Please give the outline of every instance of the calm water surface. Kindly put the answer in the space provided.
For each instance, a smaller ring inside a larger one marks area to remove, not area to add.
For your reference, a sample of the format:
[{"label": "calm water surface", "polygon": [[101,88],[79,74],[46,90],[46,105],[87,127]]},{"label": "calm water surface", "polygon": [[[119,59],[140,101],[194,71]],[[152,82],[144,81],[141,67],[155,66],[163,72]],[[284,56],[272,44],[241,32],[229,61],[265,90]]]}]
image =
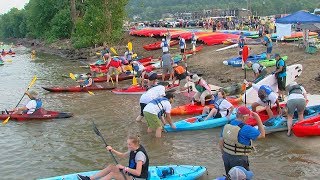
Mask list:
[{"label": "calm water surface", "polygon": [[[109,144],[121,151],[126,151],[126,138],[129,133],[140,134],[143,144],[148,151],[152,165],[175,164],[189,164],[202,165],[208,167],[208,174],[200,179],[212,179],[223,174],[224,170],[221,154],[217,145],[221,128],[199,131],[165,134],[165,138],[157,139],[152,135],[146,133],[146,125],[142,123],[135,123],[134,121],[139,112],[138,101],[140,97],[136,95],[128,96],[115,95],[107,91],[94,92],[96,95],[92,96],[87,93],[49,93],[42,89],[41,86],[70,85],[76,85],[71,79],[61,77],[72,72],[86,72],[86,69],[80,68],[81,63],[46,55],[39,55],[35,61],[30,61],[29,50],[23,47],[16,48],[17,57],[6,57],[6,59],[12,59],[12,63],[8,63],[0,68],[0,109],[9,109],[14,107],[32,78],[35,74],[39,78],[32,89],[39,91],[46,109],[71,112],[76,115],[69,119],[39,121],[19,122],[10,121],[6,126],[0,126],[0,179],[34,179],[55,176],[70,173],[100,169],[109,163],[113,162],[100,140],[92,131],[91,120],[95,122]],[[320,166],[320,137],[306,138],[286,137],[285,133],[269,134],[266,139],[256,142],[257,152],[250,158],[251,168],[254,172],[256,179],[318,179]],[[180,95],[174,106],[181,104],[188,100]],[[127,86],[131,81],[121,82],[119,86]],[[123,164],[127,164],[127,160],[119,160]],[[29,99],[25,98],[22,102],[24,103]],[[176,120],[183,117],[177,117]]]}]

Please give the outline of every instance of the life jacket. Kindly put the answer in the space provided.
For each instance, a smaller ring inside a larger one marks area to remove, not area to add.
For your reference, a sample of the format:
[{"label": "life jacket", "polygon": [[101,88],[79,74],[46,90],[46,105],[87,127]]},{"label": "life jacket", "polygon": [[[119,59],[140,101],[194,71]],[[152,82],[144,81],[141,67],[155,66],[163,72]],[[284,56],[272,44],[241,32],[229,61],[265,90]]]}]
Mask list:
[{"label": "life jacket", "polygon": [[194,35],[193,34],[191,39],[192,43],[196,43],[196,36]]},{"label": "life jacket", "polygon": [[88,85],[89,84],[89,80],[91,79],[92,81],[92,85],[94,82],[93,78],[87,78],[84,82],[84,85]]},{"label": "life jacket", "polygon": [[132,177],[138,178],[147,179],[148,177],[149,159],[145,149],[141,144],[140,147],[135,151],[131,151],[129,157],[129,168],[134,169],[136,169],[136,165],[137,165],[135,161],[136,154],[139,152],[143,152],[146,157],[146,161],[142,166],[141,172],[140,176],[137,176],[129,173],[129,175],[134,176]]},{"label": "life jacket", "polygon": [[215,108],[216,108],[218,113],[221,111],[227,111],[227,116],[229,113],[229,109],[220,109],[220,106],[223,101],[227,99],[222,98],[218,98],[214,103]]},{"label": "life jacket", "polygon": [[[195,87],[198,92],[202,93],[206,90],[205,87],[202,86],[198,84],[196,84]],[[201,81],[201,80],[202,79],[198,80]]]},{"label": "life jacket", "polygon": [[115,58],[112,58],[110,62],[110,66],[117,68],[121,66],[121,60],[119,58],[113,57]]},{"label": "life jacket", "polygon": [[270,95],[271,91],[272,93],[273,91],[270,87],[266,85],[262,85],[259,89],[260,90],[258,91],[263,90],[265,91],[267,95]]},{"label": "life jacket", "polygon": [[240,124],[236,126],[230,124],[226,124],[224,127],[223,132],[223,148],[224,152],[225,152],[232,155],[248,155],[251,153],[253,149],[252,145],[249,146],[245,145],[242,144],[238,142],[238,136],[239,132],[245,124],[243,123]]},{"label": "life jacket", "polygon": [[138,72],[140,70],[139,66],[142,65],[141,63],[137,61],[134,65],[133,63],[132,66],[134,70],[134,71]]},{"label": "life jacket", "polygon": [[130,61],[131,59],[132,61],[132,52],[128,51],[126,51],[126,57],[125,58]]},{"label": "life jacket", "polygon": [[160,111],[158,114],[158,117],[161,118],[161,116],[165,114],[165,110],[161,102],[164,101],[168,101],[168,99],[164,97],[160,97],[162,98],[158,98],[151,101],[150,103],[157,105]]},{"label": "life jacket", "polygon": [[258,62],[259,65],[259,67],[258,70],[260,74],[265,68],[264,66],[259,63]]},{"label": "life jacket", "polygon": [[167,40],[166,40],[164,41],[163,42],[163,47],[169,47]]},{"label": "life jacket", "polygon": [[186,78],[187,74],[186,70],[181,66],[178,66],[174,67],[174,70],[178,79],[181,80],[185,78]]},{"label": "life jacket", "polygon": [[245,43],[245,41],[244,36],[240,36],[239,42],[238,43],[240,48],[243,48]]},{"label": "life jacket", "polygon": [[180,47],[184,47],[185,45],[185,43],[182,38],[179,40],[179,43]]},{"label": "life jacket", "polygon": [[303,94],[303,91],[300,85],[297,84],[297,85],[290,86],[288,89],[289,93],[289,95],[292,94]]},{"label": "life jacket", "polygon": [[276,69],[280,69],[279,61],[280,63],[281,59],[284,63],[284,65],[281,72],[278,73],[282,73],[286,72],[286,63],[281,57],[276,63]]},{"label": "life jacket", "polygon": [[43,103],[42,104],[42,100],[40,99],[35,99],[36,103],[36,107],[35,110],[37,110],[41,108]]},{"label": "life jacket", "polygon": [[[269,98],[267,97],[269,94],[273,92],[271,88],[270,87],[266,85],[262,85],[259,89],[258,91],[258,95],[260,99],[261,101],[270,105],[271,108],[271,100],[267,99]],[[260,96],[259,96],[260,92],[264,91],[263,90],[265,91],[267,96],[263,99],[262,100]]]}]

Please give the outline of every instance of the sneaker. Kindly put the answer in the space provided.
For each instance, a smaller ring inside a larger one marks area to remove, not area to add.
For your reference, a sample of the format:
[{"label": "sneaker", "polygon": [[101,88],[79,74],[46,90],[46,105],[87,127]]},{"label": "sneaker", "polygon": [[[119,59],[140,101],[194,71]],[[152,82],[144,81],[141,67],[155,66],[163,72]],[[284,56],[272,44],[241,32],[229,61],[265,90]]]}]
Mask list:
[{"label": "sneaker", "polygon": [[86,176],[83,176],[79,174],[77,174],[77,178],[80,180],[90,180],[90,177]]}]

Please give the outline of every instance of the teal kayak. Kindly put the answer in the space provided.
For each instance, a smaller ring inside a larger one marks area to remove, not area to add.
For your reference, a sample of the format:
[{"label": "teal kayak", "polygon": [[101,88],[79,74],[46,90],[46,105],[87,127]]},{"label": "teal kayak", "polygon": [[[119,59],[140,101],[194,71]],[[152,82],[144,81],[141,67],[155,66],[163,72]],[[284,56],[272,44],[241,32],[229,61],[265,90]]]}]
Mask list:
[{"label": "teal kayak", "polygon": [[[206,171],[206,167],[201,166],[181,165],[170,165],[166,166],[150,166],[149,169],[149,176],[148,180],[193,180],[198,178],[202,176]],[[53,177],[49,178],[41,179],[39,180],[78,180],[77,175],[78,174],[85,176],[90,176],[100,171],[91,171],[89,172],[83,172],[72,174]]]},{"label": "teal kayak", "polygon": [[[268,120],[265,122],[264,123],[266,134],[271,134],[269,133],[284,131],[288,130],[287,125],[287,120],[285,117],[279,116],[278,117],[272,118]],[[319,116],[320,114],[320,105],[315,105],[317,106],[313,106],[307,107],[304,113],[304,119],[307,119],[315,116]],[[296,111],[294,114],[293,124],[298,121],[298,115]]]},{"label": "teal kayak", "polygon": [[206,114],[178,121],[174,123],[176,127],[176,129],[171,128],[171,126],[169,125],[165,125],[164,128],[167,132],[190,131],[188,130],[198,130],[214,128],[218,127],[223,126],[229,122],[231,120],[235,119],[236,117],[236,115],[235,110],[234,110],[229,119],[227,117],[217,118],[209,118],[208,120],[204,121],[202,120],[208,115]]}]

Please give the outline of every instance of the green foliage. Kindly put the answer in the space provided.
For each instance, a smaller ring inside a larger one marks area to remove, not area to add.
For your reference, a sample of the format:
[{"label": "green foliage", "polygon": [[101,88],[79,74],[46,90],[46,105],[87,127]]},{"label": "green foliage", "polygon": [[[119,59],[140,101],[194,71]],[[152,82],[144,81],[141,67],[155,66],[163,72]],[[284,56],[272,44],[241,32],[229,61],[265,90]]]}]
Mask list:
[{"label": "green foliage", "polygon": [[25,37],[26,33],[25,22],[26,24],[25,15],[25,11],[19,11],[18,9],[14,8],[9,11],[9,12],[5,14],[0,16],[0,37],[3,38],[8,38],[12,37],[17,38]]},{"label": "green foliage", "polygon": [[71,22],[70,9],[62,9],[64,10],[60,10],[52,19],[50,23],[50,30],[46,35],[46,39],[50,42],[51,42],[57,39],[70,38],[71,34],[72,24]]}]

